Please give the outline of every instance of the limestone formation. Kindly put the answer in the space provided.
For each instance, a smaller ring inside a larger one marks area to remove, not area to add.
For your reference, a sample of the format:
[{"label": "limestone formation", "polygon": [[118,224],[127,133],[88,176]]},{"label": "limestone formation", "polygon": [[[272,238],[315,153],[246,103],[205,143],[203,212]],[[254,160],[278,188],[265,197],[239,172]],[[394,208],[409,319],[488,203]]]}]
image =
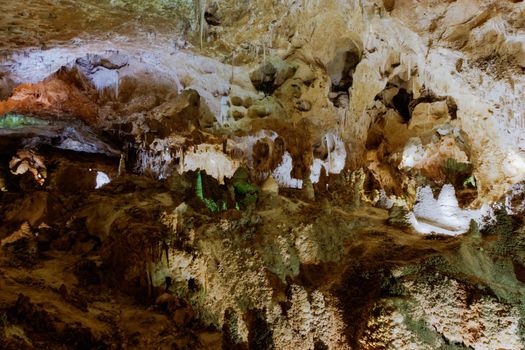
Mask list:
[{"label": "limestone formation", "polygon": [[451,349],[525,349],[525,203],[525,1],[308,0],[205,1],[201,0],[85,0],[76,2],[2,0],[0,29],[0,348],[11,349]]}]

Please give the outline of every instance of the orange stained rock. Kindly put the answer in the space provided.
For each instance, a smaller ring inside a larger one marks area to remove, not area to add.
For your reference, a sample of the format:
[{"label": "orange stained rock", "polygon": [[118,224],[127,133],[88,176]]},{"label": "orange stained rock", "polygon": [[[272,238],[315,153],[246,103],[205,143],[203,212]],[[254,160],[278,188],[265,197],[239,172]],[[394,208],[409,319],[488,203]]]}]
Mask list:
[{"label": "orange stained rock", "polygon": [[51,114],[55,116],[70,116],[77,117],[88,123],[96,121],[97,112],[97,105],[76,87],[55,77],[51,77],[35,84],[22,83],[14,89],[11,97],[5,101],[0,101],[0,115],[10,112],[15,112],[25,114]]}]

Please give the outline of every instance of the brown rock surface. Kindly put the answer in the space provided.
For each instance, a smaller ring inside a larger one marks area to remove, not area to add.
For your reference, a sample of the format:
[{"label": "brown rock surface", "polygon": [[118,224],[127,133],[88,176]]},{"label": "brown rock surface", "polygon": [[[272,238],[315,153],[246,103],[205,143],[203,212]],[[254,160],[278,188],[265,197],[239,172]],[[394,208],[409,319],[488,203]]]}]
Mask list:
[{"label": "brown rock surface", "polygon": [[0,25],[0,239],[0,348],[13,349],[364,349],[523,349],[525,343],[523,194],[525,177],[524,70],[525,2],[478,0],[438,1],[327,0],[275,1],[169,1],[151,0],[21,1],[3,0]]}]

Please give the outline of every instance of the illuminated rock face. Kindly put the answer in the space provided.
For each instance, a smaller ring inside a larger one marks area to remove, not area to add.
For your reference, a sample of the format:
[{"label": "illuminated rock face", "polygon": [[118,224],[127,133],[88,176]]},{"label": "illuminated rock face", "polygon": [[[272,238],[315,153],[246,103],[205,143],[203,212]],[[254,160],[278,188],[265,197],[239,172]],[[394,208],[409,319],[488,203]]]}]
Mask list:
[{"label": "illuminated rock face", "polygon": [[471,219],[483,226],[483,220],[490,212],[488,206],[478,210],[461,209],[459,205],[452,185],[444,185],[441,190],[436,200],[430,187],[425,187],[419,190],[417,197],[417,201],[413,209],[413,213],[409,214],[409,220],[416,231],[426,234],[433,233],[451,235],[457,235],[467,232],[470,226]]},{"label": "illuminated rock face", "polygon": [[[60,341],[70,348],[91,347],[242,349],[522,349],[525,337],[523,303],[525,272],[523,220],[525,168],[524,113],[525,5],[524,1],[459,0],[455,1],[378,0],[136,1],[82,1],[72,7],[63,2],[3,0],[0,27],[5,27],[0,63],[0,197],[0,287],[0,340],[12,348],[39,347],[36,339],[55,349]],[[136,296],[149,309],[139,309],[120,294]],[[43,319],[44,331],[34,323]]]},{"label": "illuminated rock face", "polygon": [[[431,144],[432,129],[444,124],[451,124],[466,135],[480,197],[478,202],[500,198],[510,184],[520,182],[522,111],[520,92],[524,83],[520,66],[523,49],[520,17],[524,4],[507,2],[495,8],[484,2],[464,1],[452,4],[422,4],[414,2],[358,2],[332,0],[323,3],[323,16],[315,16],[322,4],[311,2],[273,5],[276,12],[290,13],[291,19],[285,22],[281,19],[270,22],[269,37],[254,29],[258,25],[220,21],[233,26],[214,35],[214,28],[208,28],[210,38],[219,34],[220,42],[239,46],[238,56],[244,56],[244,62],[259,63],[280,80],[269,92],[274,100],[265,101],[250,80],[249,73],[259,72],[263,82],[266,73],[248,65],[232,67],[216,60],[184,52],[174,45],[167,50],[159,50],[166,39],[161,32],[155,42],[139,43],[140,38],[124,41],[105,42],[92,40],[72,48],[53,48],[44,52],[33,51],[9,58],[18,65],[8,70],[12,83],[37,83],[69,62],[77,60],[77,65],[91,71],[87,81],[106,98],[115,98],[130,111],[132,106],[154,106],[167,95],[154,94],[131,101],[126,96],[126,79],[144,73],[151,86],[157,83],[171,85],[174,93],[190,87],[196,89],[219,125],[243,128],[250,124],[268,124],[265,120],[247,121],[247,117],[289,118],[291,122],[309,119],[318,130],[338,133],[346,145],[348,166],[364,162],[364,146],[370,126],[382,119],[385,109],[410,120],[390,135],[386,146],[394,159],[411,137],[421,137],[423,147]],[[89,122],[98,114],[105,122],[113,118],[109,108],[100,109],[71,87],[50,80],[47,87],[38,94],[39,84],[23,87],[4,105],[3,110],[35,108],[52,113],[74,114]],[[248,6],[225,2],[213,16],[227,17],[234,12],[246,13],[263,7],[263,1]],[[268,26],[269,17],[248,15],[260,26]],[[245,52],[243,44],[259,48],[253,52]],[[284,61],[271,58],[285,53],[288,58]],[[426,173],[434,172],[436,165],[427,165]],[[273,61],[290,68],[277,70]],[[219,41],[210,40],[207,47],[214,48]],[[147,45],[145,55],[140,52],[140,45]],[[315,61],[327,71],[314,68]],[[314,132],[312,138],[320,138],[323,134]],[[59,92],[69,90],[67,97]],[[232,33],[244,33],[236,38]],[[112,11],[119,11],[118,3]],[[274,109],[280,104],[285,109]],[[320,167],[316,162],[314,173]],[[288,36],[292,42],[283,41]]]}]

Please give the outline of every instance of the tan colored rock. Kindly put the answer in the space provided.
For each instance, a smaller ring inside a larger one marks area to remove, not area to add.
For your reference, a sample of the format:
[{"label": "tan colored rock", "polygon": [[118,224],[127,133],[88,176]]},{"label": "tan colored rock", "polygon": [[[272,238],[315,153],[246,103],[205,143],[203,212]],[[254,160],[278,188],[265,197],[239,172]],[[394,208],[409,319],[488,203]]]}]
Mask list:
[{"label": "tan colored rock", "polygon": [[512,38],[506,42],[505,49],[510,57],[513,57],[516,62],[520,67],[525,68],[525,34],[521,34],[523,35]]},{"label": "tan colored rock", "polygon": [[241,97],[234,95],[235,96],[231,96],[230,99],[233,106],[241,106],[243,105],[243,101]]},{"label": "tan colored rock", "polygon": [[26,238],[30,238],[34,237],[30,226],[28,222],[24,222],[20,227],[19,230],[16,231],[10,235],[0,241],[0,247],[13,243],[21,239]]},{"label": "tan colored rock", "polygon": [[295,74],[297,67],[294,65],[274,57],[267,61],[262,66],[255,70],[250,74],[250,78],[254,87],[258,90],[270,93],[272,92]]},{"label": "tan colored rock", "polygon": [[448,108],[446,101],[437,101],[439,102],[427,103],[420,103],[416,106],[412,112],[411,118],[408,127],[408,129],[420,128],[431,129],[435,126],[442,124],[449,121],[450,119]]},{"label": "tan colored rock", "polygon": [[265,98],[261,100],[256,101],[249,109],[248,107],[247,116],[250,118],[263,118],[268,117],[277,118],[281,119],[282,118],[286,119],[287,113],[280,104],[278,100],[272,96]]},{"label": "tan colored rock", "polygon": [[39,155],[32,150],[19,150],[14,157],[10,160],[9,165],[12,174],[17,175],[22,175],[27,172],[31,173],[35,182],[42,186],[45,182],[47,177],[47,170],[45,164],[45,160],[43,156]]},{"label": "tan colored rock", "polygon": [[279,193],[279,188],[278,184],[273,177],[273,176],[270,175],[263,183],[261,186],[261,190],[264,192],[268,193],[277,194]]},{"label": "tan colored rock", "polygon": [[243,101],[243,106],[246,108],[248,108],[253,105],[253,98],[249,96],[247,96]]},{"label": "tan colored rock", "polygon": [[271,109],[267,106],[261,105],[256,105],[258,106],[253,106],[248,109],[248,117],[253,118],[263,118],[268,116],[272,113]]},{"label": "tan colored rock", "polygon": [[395,175],[389,165],[382,162],[378,157],[378,151],[367,151],[367,157],[368,169],[375,180],[386,193],[391,194],[395,194],[399,195],[402,193],[401,188],[401,182],[399,178],[394,178]]},{"label": "tan colored rock", "polygon": [[235,110],[231,112],[232,116],[235,120],[238,120],[244,118],[245,114],[241,111],[237,110]]},{"label": "tan colored rock", "polygon": [[405,286],[420,306],[412,309],[412,317],[424,320],[426,324],[433,328],[451,342],[462,343],[477,350],[502,349],[524,349],[523,344],[518,333],[517,321],[519,317],[519,311],[514,307],[499,302],[491,297],[485,297],[469,302],[467,287],[456,281],[445,279],[440,286],[431,287],[422,283],[415,283],[407,282]]},{"label": "tan colored rock", "polygon": [[7,188],[5,180],[3,176],[3,175],[0,174],[0,192],[6,192],[8,191]]},{"label": "tan colored rock", "polygon": [[309,101],[301,99],[302,100],[297,101],[296,103],[296,107],[299,111],[306,112],[310,111],[312,107],[312,105]]}]

